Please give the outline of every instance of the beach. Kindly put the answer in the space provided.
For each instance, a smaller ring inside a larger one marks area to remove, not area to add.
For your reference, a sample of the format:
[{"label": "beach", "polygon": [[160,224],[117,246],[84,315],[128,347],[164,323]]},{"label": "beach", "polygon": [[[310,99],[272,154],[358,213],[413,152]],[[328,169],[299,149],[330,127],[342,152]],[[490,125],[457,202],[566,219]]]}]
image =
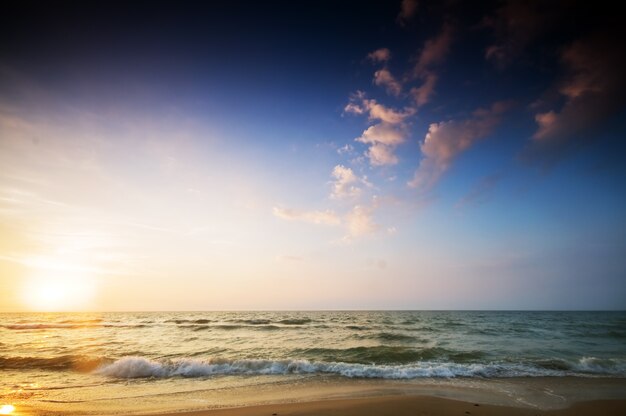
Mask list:
[{"label": "beach", "polygon": [[[292,382],[209,390],[163,392],[155,396],[116,398],[82,401],[78,400],[35,402],[24,401],[16,407],[15,415],[30,416],[81,414],[101,415],[218,416],[288,415],[346,415],[432,415],[603,415],[623,415],[626,408],[626,379],[608,378],[527,378],[470,380],[466,379],[428,379],[412,381],[384,380],[349,380],[333,377]],[[132,392],[138,390],[131,385],[125,385]]]}]

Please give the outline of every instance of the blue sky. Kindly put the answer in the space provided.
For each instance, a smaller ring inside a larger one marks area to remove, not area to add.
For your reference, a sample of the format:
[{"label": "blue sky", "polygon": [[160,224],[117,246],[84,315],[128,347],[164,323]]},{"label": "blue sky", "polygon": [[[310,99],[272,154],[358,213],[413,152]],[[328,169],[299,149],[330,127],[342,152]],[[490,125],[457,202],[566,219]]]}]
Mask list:
[{"label": "blue sky", "polygon": [[27,2],[10,3],[0,29],[0,284],[3,310],[414,309],[624,309],[626,296],[626,169],[622,163],[626,93],[621,24],[610,10],[590,4],[565,2],[404,2],[245,3],[200,5],[173,2],[39,5]]}]

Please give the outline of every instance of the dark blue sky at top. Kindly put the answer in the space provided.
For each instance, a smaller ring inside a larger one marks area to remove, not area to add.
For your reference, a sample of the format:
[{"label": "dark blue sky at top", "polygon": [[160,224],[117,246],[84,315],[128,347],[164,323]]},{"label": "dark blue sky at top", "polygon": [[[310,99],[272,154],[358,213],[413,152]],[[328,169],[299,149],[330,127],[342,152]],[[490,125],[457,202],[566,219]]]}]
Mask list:
[{"label": "dark blue sky at top", "polygon": [[[104,114],[139,114],[152,118],[181,117],[199,120],[270,180],[285,182],[283,203],[298,185],[311,191],[297,202],[312,203],[325,197],[329,173],[336,164],[351,166],[358,175],[366,175],[381,190],[411,206],[429,205],[432,209],[406,228],[411,235],[442,234],[442,242],[491,247],[498,241],[545,251],[547,259],[534,259],[533,267],[561,265],[555,285],[564,285],[561,277],[573,271],[602,266],[598,276],[581,277],[584,287],[595,279],[626,295],[626,166],[622,160],[626,150],[626,88],[616,73],[625,73],[622,19],[611,2],[553,1],[486,2],[462,1],[418,1],[415,14],[399,20],[400,1],[180,2],[52,2],[20,1],[5,3],[0,21],[0,104],[16,112],[47,113],[52,108],[77,107]],[[473,121],[476,108],[489,109],[496,102],[507,102],[507,109],[484,137],[470,139],[471,145],[457,153],[433,186],[424,191],[406,188],[424,155],[420,149],[431,123]],[[399,163],[380,167],[354,163],[336,150],[347,144],[354,146],[355,156],[363,155],[367,147],[354,141],[373,122],[366,117],[348,113],[344,110],[357,90],[391,109],[414,108],[415,114],[407,119],[405,141],[395,150]],[[438,77],[429,101],[418,109],[408,91],[423,81],[409,76],[429,42],[441,34],[448,26],[452,40],[443,60],[428,69]],[[537,114],[560,113],[571,102],[585,115],[597,110],[597,116],[562,118],[573,127],[540,143],[532,137],[538,133]],[[373,83],[374,72],[385,67],[402,83],[403,92],[395,97]],[[578,41],[586,41],[601,59],[577,50],[583,69],[565,63],[564,56]],[[591,99],[570,98],[561,91],[568,82],[588,88]],[[387,63],[371,62],[367,54],[386,47],[392,54]],[[486,58],[486,50],[496,44],[504,51],[501,59]],[[612,307],[624,307],[624,302],[608,296]],[[587,306],[602,307],[602,294]],[[586,83],[591,70],[592,79],[602,90]]]}]

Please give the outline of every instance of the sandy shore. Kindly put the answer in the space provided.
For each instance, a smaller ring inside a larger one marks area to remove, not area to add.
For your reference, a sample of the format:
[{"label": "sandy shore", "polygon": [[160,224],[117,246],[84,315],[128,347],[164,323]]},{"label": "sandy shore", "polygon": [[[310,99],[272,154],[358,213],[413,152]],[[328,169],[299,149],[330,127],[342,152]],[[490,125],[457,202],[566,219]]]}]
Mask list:
[{"label": "sandy shore", "polygon": [[238,408],[220,409],[192,412],[164,414],[160,416],[315,416],[451,416],[455,415],[492,416],[508,415],[513,416],[537,416],[541,415],[552,416],[580,416],[584,415],[621,416],[626,415],[626,400],[601,400],[575,403],[570,408],[551,410],[539,410],[531,408],[510,407],[476,403],[426,396],[388,396],[365,398],[318,401],[312,402],[251,406]]},{"label": "sandy shore", "polygon": [[[174,390],[168,381],[165,390],[156,383],[149,384],[154,390],[147,391],[141,384],[122,384],[117,391],[109,388],[104,399],[83,400],[72,396],[69,400],[45,401],[28,400],[13,403],[16,408],[15,416],[115,415],[202,416],[310,416],[395,415],[399,416],[476,415],[626,415],[626,378],[572,378],[451,379],[389,380],[344,379],[335,377],[313,377],[229,387],[189,390]],[[86,392],[85,397],[90,398],[92,393]]]}]

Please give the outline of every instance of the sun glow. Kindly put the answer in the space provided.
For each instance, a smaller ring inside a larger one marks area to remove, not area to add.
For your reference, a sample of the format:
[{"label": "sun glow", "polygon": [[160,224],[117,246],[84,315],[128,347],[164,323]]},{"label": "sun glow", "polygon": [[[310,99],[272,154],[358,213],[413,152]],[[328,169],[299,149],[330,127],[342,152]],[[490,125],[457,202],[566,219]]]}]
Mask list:
[{"label": "sun glow", "polygon": [[88,273],[72,270],[37,270],[37,274],[34,275],[26,281],[23,287],[22,298],[24,302],[31,310],[42,311],[67,311],[88,309],[92,303],[95,292],[94,278]]},{"label": "sun glow", "polygon": [[8,415],[13,413],[15,409],[16,408],[12,405],[4,405],[0,406],[0,415]]}]

